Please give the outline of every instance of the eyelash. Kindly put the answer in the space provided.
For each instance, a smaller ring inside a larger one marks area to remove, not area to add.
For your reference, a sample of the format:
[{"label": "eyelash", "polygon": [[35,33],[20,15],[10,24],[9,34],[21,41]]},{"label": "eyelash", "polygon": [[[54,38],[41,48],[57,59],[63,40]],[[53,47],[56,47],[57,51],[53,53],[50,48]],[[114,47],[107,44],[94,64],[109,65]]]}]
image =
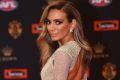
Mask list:
[{"label": "eyelash", "polygon": [[[55,21],[56,26],[57,25],[59,25],[64,22],[61,21]],[[48,20],[47,20],[43,22],[47,25],[51,24],[52,23]]]},{"label": "eyelash", "polygon": [[58,25],[62,23],[62,21],[55,21],[56,25]]},{"label": "eyelash", "polygon": [[49,20],[45,20],[44,23],[45,25],[49,25],[50,23],[50,21]]}]

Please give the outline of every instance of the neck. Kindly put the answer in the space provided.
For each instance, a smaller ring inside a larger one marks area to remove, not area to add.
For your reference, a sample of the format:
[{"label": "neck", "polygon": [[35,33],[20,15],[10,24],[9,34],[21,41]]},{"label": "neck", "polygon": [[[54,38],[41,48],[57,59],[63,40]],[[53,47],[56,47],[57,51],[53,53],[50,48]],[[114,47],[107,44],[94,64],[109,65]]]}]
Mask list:
[{"label": "neck", "polygon": [[69,36],[65,38],[66,39],[60,40],[58,41],[59,45],[60,46],[70,41],[74,41],[74,40],[73,36]]}]

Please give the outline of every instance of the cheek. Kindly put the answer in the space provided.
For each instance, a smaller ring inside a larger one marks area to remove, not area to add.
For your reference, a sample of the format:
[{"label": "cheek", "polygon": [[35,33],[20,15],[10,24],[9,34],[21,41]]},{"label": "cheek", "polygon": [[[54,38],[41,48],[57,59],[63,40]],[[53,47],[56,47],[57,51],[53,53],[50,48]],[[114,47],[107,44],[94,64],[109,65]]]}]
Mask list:
[{"label": "cheek", "polygon": [[50,27],[47,25],[45,26],[48,31]]},{"label": "cheek", "polygon": [[64,35],[68,33],[70,29],[69,26],[61,26],[63,27],[59,27],[59,33],[62,35]]}]

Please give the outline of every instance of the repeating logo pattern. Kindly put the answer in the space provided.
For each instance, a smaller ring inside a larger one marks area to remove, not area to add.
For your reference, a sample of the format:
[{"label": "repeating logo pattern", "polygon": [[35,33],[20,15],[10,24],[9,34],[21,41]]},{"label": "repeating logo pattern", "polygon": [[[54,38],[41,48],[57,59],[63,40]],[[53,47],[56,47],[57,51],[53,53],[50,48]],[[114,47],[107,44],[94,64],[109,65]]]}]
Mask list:
[{"label": "repeating logo pattern", "polygon": [[5,11],[6,12],[15,10],[18,6],[18,2],[15,0],[0,0],[0,9],[1,11]]}]

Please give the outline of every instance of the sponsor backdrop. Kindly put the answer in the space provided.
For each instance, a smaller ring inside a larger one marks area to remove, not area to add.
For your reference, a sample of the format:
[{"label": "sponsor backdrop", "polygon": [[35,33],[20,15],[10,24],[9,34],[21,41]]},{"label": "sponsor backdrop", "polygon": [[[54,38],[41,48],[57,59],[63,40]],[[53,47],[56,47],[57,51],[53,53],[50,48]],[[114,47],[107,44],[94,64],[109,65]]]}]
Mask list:
[{"label": "sponsor backdrop", "polygon": [[[39,19],[44,8],[47,3],[47,1],[43,0],[28,0],[30,1],[24,0],[0,0],[0,80],[40,80],[40,68],[41,66],[39,62],[39,51],[36,44],[36,40],[42,29],[40,22],[39,24]],[[119,80],[120,78],[120,63],[119,65],[120,57],[120,51],[119,47],[120,43],[120,36],[119,38],[120,32],[120,13],[119,9],[120,5],[120,0],[70,0],[75,3],[79,11],[80,11],[83,23],[85,34],[90,42],[93,48],[94,52],[93,56],[92,63],[90,66],[88,73],[88,80]]]}]

